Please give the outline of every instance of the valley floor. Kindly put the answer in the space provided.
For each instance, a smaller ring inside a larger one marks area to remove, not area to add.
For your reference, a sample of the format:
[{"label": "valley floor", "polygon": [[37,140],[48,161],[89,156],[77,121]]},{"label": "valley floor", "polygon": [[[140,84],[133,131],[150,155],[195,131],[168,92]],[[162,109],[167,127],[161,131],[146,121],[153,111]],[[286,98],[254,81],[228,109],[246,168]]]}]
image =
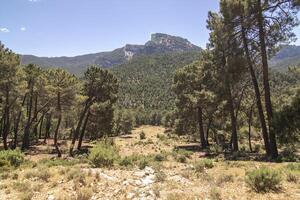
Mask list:
[{"label": "valley floor", "polygon": [[[58,160],[50,159],[55,156],[49,153],[53,147],[49,145],[48,149],[43,149],[43,155],[39,151],[39,147],[36,147],[36,152],[26,156],[30,161],[19,169],[10,171],[6,173],[2,172],[0,179],[0,200],[34,199],[59,200],[76,199],[80,200],[95,199],[105,199],[109,200],[118,199],[161,199],[172,200],[213,199],[217,200],[222,199],[264,199],[268,200],[275,199],[290,200],[300,199],[300,185],[286,179],[285,170],[287,163],[274,163],[251,161],[230,161],[225,159],[223,155],[212,157],[213,165],[209,165],[203,169],[198,169],[195,164],[205,159],[205,153],[196,150],[191,153],[182,152],[175,155],[173,150],[175,147],[192,148],[194,144],[189,143],[186,138],[170,137],[163,127],[144,126],[134,130],[132,134],[116,137],[115,142],[121,157],[139,155],[144,161],[139,164],[144,166],[116,166],[110,169],[106,168],[93,168],[81,158]],[[245,174],[249,171],[262,166],[266,166],[282,171],[283,180],[279,191],[267,193],[257,193],[251,190],[245,183]],[[156,162],[148,162],[147,158],[152,154]],[[145,139],[140,138],[143,131],[145,135]]]}]

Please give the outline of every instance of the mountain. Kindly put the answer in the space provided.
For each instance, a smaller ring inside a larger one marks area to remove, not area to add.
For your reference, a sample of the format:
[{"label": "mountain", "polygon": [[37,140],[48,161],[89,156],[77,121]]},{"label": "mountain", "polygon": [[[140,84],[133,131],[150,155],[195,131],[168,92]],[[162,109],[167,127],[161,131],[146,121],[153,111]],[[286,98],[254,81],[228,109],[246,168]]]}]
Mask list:
[{"label": "mountain", "polygon": [[279,52],[270,60],[270,64],[272,68],[281,71],[286,71],[289,66],[293,66],[298,65],[300,64],[300,46],[292,45],[285,45],[287,46],[283,46]]},{"label": "mountain", "polygon": [[117,65],[123,64],[136,57],[143,55],[149,55],[171,53],[187,52],[200,51],[201,48],[193,44],[186,39],[179,37],[160,33],[156,33],[151,35],[151,40],[147,42],[143,45],[134,45],[128,44],[121,48],[119,48],[109,52],[103,52],[72,57],[39,57],[31,55],[22,55],[21,60],[22,64],[26,64],[33,63],[43,67],[61,67],[66,69],[71,72],[76,74],[80,74],[90,65],[98,65],[107,68]]}]

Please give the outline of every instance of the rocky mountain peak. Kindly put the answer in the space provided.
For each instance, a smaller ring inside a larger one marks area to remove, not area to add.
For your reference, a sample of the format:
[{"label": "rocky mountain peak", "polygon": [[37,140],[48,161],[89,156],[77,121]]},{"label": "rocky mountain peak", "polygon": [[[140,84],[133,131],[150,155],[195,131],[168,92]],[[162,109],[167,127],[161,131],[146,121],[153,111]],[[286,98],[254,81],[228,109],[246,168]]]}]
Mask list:
[{"label": "rocky mountain peak", "polygon": [[169,48],[173,48],[175,50],[180,50],[180,49],[184,51],[187,50],[200,50],[200,48],[194,45],[186,39],[181,37],[175,36],[170,35],[161,33],[155,33],[151,35],[151,40],[146,44],[151,45],[157,45],[164,46]]}]

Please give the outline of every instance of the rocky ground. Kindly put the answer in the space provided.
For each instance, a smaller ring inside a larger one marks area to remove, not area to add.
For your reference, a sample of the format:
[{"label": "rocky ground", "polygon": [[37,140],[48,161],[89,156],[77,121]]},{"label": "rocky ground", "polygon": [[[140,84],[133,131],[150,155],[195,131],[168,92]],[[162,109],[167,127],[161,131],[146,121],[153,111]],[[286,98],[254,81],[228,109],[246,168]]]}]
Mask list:
[{"label": "rocky ground", "polygon": [[[0,200],[13,200],[18,199],[25,200],[34,199],[57,200],[67,200],[71,199],[84,200],[90,199],[94,200],[99,199],[107,200],[120,199],[141,200],[164,199],[168,200],[195,199],[264,199],[268,200],[275,199],[300,199],[300,187],[299,182],[291,181],[286,178],[285,169],[288,163],[276,163],[258,162],[250,160],[240,161],[228,161],[221,155],[211,158],[213,165],[200,169],[197,168],[197,163],[205,159],[205,153],[197,151],[191,152],[183,158],[178,155],[174,155],[174,148],[181,147],[192,149],[193,143],[188,142],[187,138],[180,138],[168,136],[164,128],[160,127],[144,126],[133,131],[132,135],[127,135],[115,138],[115,142],[122,157],[135,155],[146,156],[152,155],[156,157],[156,162],[150,162],[145,164],[145,168],[138,166],[134,166],[126,167],[117,165],[111,168],[94,168],[88,163],[79,159],[75,159],[65,158],[65,160],[59,162],[55,161],[43,162],[47,157],[48,161],[53,155],[45,153],[41,154],[28,155],[27,159],[31,160],[28,164],[23,166],[20,169],[1,174],[0,185]],[[245,182],[245,174],[249,171],[262,166],[267,166],[282,171],[283,180],[279,191],[274,192],[264,193],[257,193],[251,190]],[[140,139],[142,131],[145,135],[145,139]],[[158,155],[164,155],[164,159],[160,159]]]}]

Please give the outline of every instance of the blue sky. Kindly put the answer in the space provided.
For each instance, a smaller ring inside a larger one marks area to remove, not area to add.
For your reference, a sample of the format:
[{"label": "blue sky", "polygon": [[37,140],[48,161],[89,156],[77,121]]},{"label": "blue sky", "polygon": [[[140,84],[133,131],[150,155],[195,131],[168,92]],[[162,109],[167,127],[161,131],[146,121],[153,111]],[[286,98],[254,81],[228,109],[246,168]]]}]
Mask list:
[{"label": "blue sky", "polygon": [[0,40],[8,47],[14,51],[21,54],[31,54],[41,56],[70,56],[103,51],[109,51],[127,44],[142,44],[149,40],[151,33],[161,32],[186,38],[195,44],[204,47],[208,38],[208,32],[206,29],[206,23],[207,13],[209,10],[218,11],[218,0],[0,0]]}]

